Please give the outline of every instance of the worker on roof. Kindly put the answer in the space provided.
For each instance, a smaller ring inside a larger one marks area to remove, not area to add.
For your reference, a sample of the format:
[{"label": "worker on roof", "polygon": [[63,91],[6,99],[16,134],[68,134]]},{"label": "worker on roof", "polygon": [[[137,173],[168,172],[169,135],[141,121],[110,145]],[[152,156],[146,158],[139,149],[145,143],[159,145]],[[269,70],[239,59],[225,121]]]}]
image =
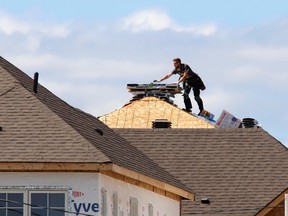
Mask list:
[{"label": "worker on roof", "polygon": [[201,78],[194,72],[192,70],[189,66],[189,65],[181,63],[181,59],[180,58],[176,58],[172,60],[175,68],[172,72],[168,74],[159,80],[154,80],[154,82],[162,82],[162,81],[167,79],[173,75],[178,74],[179,78],[177,84],[179,84],[183,81],[183,86],[184,92],[183,94],[185,107],[185,111],[190,112],[192,112],[192,104],[190,99],[189,94],[192,88],[193,88],[194,98],[196,101],[198,105],[199,109],[199,114],[201,113],[204,108],[203,106],[203,102],[200,96],[200,90],[205,90],[206,88]]}]

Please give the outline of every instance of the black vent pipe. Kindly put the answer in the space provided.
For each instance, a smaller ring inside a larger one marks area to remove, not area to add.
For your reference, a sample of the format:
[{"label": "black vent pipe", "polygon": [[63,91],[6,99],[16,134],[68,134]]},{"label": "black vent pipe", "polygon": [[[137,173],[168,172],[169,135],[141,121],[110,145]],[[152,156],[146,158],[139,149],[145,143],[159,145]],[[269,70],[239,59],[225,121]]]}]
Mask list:
[{"label": "black vent pipe", "polygon": [[39,74],[37,71],[34,75],[34,79],[33,92],[37,94],[38,86],[38,82]]}]

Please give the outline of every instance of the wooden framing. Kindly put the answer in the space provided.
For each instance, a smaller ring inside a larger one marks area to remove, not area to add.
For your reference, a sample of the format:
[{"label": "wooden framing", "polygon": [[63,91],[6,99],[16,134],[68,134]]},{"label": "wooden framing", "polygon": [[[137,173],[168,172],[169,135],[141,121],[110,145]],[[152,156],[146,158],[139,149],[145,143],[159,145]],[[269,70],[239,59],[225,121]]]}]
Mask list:
[{"label": "wooden framing", "polygon": [[137,172],[127,169],[111,163],[98,164],[94,163],[49,163],[19,162],[0,162],[0,172],[95,172],[103,174],[125,182],[135,185],[154,192],[165,196],[175,200],[180,201],[182,197],[185,199],[194,200],[195,198],[194,194],[151,177],[146,176]]},{"label": "wooden framing", "polygon": [[[286,189],[286,190],[282,192],[282,193],[266,206],[259,212],[257,212],[259,213],[255,215],[258,216],[262,216],[266,215],[272,210],[273,210],[274,207],[278,205],[283,201],[285,200],[285,194],[288,194],[288,189]],[[284,216],[284,211],[283,214]],[[283,208],[284,210],[284,207]]]},{"label": "wooden framing", "polygon": [[0,165],[0,172],[97,172],[100,170],[111,169],[112,164],[105,164],[85,163],[49,163],[45,162],[41,163],[29,162],[7,162],[5,163],[1,162]]},{"label": "wooden framing", "polygon": [[[120,175],[125,176],[125,179],[129,178],[132,179],[136,180],[135,184],[139,186],[139,182],[143,182],[143,183],[147,184],[145,188],[147,189],[148,186],[153,187],[153,191],[163,195],[168,196],[171,198],[171,193],[176,195],[183,198],[185,199],[194,200],[195,198],[194,194],[166,183],[160,181],[155,179],[141,174],[127,169],[116,165],[113,165],[113,167],[111,171]],[[101,171],[101,173],[105,173],[109,175],[107,171],[106,172]]]}]

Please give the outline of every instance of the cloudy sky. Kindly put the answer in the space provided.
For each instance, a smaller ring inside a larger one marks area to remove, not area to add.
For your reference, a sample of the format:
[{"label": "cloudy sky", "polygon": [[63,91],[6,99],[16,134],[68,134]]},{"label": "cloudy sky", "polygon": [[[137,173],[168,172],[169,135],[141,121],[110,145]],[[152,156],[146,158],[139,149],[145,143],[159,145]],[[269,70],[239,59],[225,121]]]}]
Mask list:
[{"label": "cloudy sky", "polygon": [[[255,118],[263,128],[278,140],[288,147],[288,102],[287,98],[288,86],[288,0],[265,1],[255,0],[181,0],[177,1],[167,0],[107,0],[103,1],[95,0],[0,0],[0,55],[31,76],[38,71],[40,75],[39,80],[42,85],[73,106],[96,116],[100,116],[111,112],[127,103],[132,97],[125,86],[129,83],[148,83],[155,79],[159,79],[173,69],[172,58],[179,57],[201,76],[208,88],[201,93],[205,109],[214,114],[216,121],[224,109],[239,118]],[[179,107],[183,107],[182,95],[178,95],[174,100]],[[164,83],[171,83],[177,81],[178,76],[173,76]],[[198,113],[198,107],[193,99],[193,112]]]}]

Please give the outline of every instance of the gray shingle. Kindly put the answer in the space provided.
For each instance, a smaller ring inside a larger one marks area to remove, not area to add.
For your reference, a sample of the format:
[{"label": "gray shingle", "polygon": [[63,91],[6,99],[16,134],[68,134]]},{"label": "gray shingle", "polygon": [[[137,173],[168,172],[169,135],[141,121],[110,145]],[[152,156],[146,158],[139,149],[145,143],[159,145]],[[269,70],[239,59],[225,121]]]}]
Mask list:
[{"label": "gray shingle", "polygon": [[[255,129],[246,128],[240,129],[125,129],[113,129],[146,154],[161,166],[180,179],[195,192],[196,202],[183,201],[182,215],[187,216],[198,212],[207,214],[196,214],[200,215],[254,215],[262,208],[288,188],[288,153],[287,148],[261,128]],[[200,200],[206,197],[210,198],[211,205],[201,205]]]}]

